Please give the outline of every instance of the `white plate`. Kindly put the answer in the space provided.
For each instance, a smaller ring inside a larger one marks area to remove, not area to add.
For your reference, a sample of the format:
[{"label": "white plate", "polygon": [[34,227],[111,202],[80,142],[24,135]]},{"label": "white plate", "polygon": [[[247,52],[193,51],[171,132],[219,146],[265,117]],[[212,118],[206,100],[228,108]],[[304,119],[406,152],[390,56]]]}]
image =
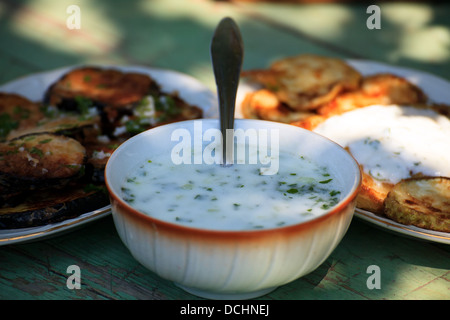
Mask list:
[{"label": "white plate", "polygon": [[[205,118],[214,118],[218,116],[217,100],[216,95],[200,82],[191,76],[170,70],[151,68],[140,66],[106,66],[98,65],[99,67],[112,68],[128,72],[137,72],[150,75],[159,84],[162,90],[167,93],[177,91],[180,97],[189,103],[197,106],[203,110]],[[106,207],[80,215],[79,217],[48,225],[39,227],[15,229],[0,230],[0,246],[2,245],[39,240],[65,232],[70,231],[85,224],[110,214],[110,205]],[[33,101],[41,101],[45,92],[50,85],[71,69],[82,66],[80,65],[29,75],[0,86],[0,92],[17,93]]]},{"label": "white plate", "polygon": [[0,246],[4,245],[28,242],[46,239],[56,235],[60,235],[66,232],[72,231],[86,224],[111,214],[111,209],[109,205],[100,209],[90,212],[85,213],[75,218],[64,220],[64,221],[47,225],[38,227],[11,229],[0,229]]},{"label": "white plate", "polygon": [[[391,73],[405,78],[420,87],[429,98],[430,102],[439,103],[450,105],[450,82],[429,73],[372,61],[362,60],[347,60],[348,63],[364,75],[368,75],[380,73]],[[392,231],[400,234],[418,239],[427,240],[441,243],[450,244],[450,233],[440,232],[424,229],[413,226],[400,224],[386,218],[378,216],[370,212],[356,208],[355,215],[363,220],[389,231]],[[240,108],[240,106],[246,94],[255,90],[258,86],[250,83],[242,82],[237,93],[237,100],[236,117],[243,118]]]},{"label": "white plate", "polygon": [[367,211],[357,208],[354,215],[361,219],[385,230],[386,230],[401,234],[408,237],[442,243],[446,244],[450,244],[450,234],[445,232],[439,232],[425,229],[417,227],[410,225],[404,225],[396,222],[388,218],[383,217],[379,216]]}]

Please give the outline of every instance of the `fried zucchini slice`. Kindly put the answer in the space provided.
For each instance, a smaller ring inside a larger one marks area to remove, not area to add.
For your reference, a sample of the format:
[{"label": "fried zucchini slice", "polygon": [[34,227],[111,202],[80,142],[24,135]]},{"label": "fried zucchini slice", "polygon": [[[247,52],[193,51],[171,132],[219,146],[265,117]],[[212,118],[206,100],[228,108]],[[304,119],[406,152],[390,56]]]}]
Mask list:
[{"label": "fried zucchini slice", "polygon": [[427,96],[420,88],[406,79],[396,75],[387,73],[381,73],[368,76],[363,78],[361,85],[358,89],[341,93],[335,98],[329,102],[321,106],[316,110],[317,114],[297,120],[293,120],[291,124],[311,130],[315,128],[320,123],[333,116],[339,115],[356,109],[366,107],[372,105],[409,105],[419,107],[432,109],[441,114],[448,115],[449,111],[448,106],[434,105],[427,105]]},{"label": "fried zucchini slice", "polygon": [[358,88],[362,77],[360,73],[341,59],[306,54],[302,55],[284,58],[276,61],[267,69],[263,70],[254,70],[244,71],[241,75],[252,81],[261,84],[267,89],[275,93],[280,100],[285,103],[291,108],[298,111],[309,111],[317,109],[320,106],[331,101],[339,94],[344,91],[354,90]]},{"label": "fried zucchini slice", "polygon": [[389,192],[393,189],[393,184],[380,181],[376,181],[372,176],[364,171],[364,167],[360,165],[362,180],[360,189],[357,198],[357,207],[379,215],[383,215],[384,211],[383,205],[386,198]]},{"label": "fried zucchini slice", "polygon": [[86,158],[86,149],[77,141],[69,137],[48,133],[39,133],[23,136],[0,144],[0,184],[12,191],[40,189],[48,187],[62,186],[71,180],[78,178],[83,175]]},{"label": "fried zucchini slice", "polygon": [[423,104],[427,102],[427,96],[419,87],[402,77],[393,74],[385,73],[381,73],[364,77],[360,87],[356,90],[345,92],[339,95],[333,100],[317,109],[318,114],[327,117],[344,113],[355,109],[373,105],[389,105],[393,104],[404,105],[408,105]]},{"label": "fried zucchini slice", "polygon": [[397,222],[407,225],[413,225],[421,228],[444,232],[450,232],[450,178],[446,177],[426,177],[422,178],[413,178],[402,181],[396,184],[386,197],[384,204],[384,212],[386,216]]},{"label": "fried zucchini slice", "polygon": [[5,205],[0,208],[0,229],[13,229],[40,226],[58,222],[79,216],[82,214],[101,208],[109,204],[109,199],[104,187],[105,186],[88,184],[88,185],[77,184],[68,186],[59,190],[50,189],[22,194],[20,202],[12,205]]},{"label": "fried zucchini slice", "polygon": [[290,123],[302,120],[314,115],[314,114],[310,112],[293,110],[279,100],[274,93],[266,89],[261,89],[246,95],[241,106],[241,110],[244,118],[251,119],[257,119],[281,122],[284,123]]}]

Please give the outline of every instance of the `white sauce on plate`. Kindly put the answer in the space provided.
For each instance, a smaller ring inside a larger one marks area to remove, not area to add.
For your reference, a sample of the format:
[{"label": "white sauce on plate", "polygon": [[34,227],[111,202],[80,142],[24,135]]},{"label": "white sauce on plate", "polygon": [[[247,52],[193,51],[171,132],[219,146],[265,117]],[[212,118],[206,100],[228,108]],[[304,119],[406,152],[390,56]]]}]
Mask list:
[{"label": "white sauce on plate", "polygon": [[280,152],[279,157],[280,166],[277,175],[262,175],[258,164],[235,164],[230,167],[223,167],[217,164],[184,164],[176,165],[155,157],[146,161],[130,171],[121,188],[122,196],[128,204],[143,213],[158,219],[193,227],[218,230],[249,230],[278,227],[306,221],[322,214],[338,203],[343,195],[338,181],[329,173],[327,168],[320,166],[304,157]]},{"label": "white sauce on plate", "polygon": [[356,160],[363,166],[364,171],[373,177],[376,181],[394,183],[418,173],[434,176],[450,176],[450,119],[432,110],[403,106],[390,105],[386,106],[375,105],[348,112],[338,116],[331,117],[317,127],[314,131],[335,141],[343,147],[347,147]]}]

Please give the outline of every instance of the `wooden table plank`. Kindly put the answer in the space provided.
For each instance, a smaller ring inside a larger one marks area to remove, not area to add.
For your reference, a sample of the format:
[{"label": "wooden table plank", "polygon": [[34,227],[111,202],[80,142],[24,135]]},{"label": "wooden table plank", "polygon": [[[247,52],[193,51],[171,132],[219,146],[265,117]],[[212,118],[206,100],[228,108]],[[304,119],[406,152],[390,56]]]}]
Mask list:
[{"label": "wooden table plank", "polygon": [[[97,300],[110,299],[168,299],[172,294],[173,284],[160,278],[143,267],[132,257],[115,232],[111,217],[107,217],[84,228],[52,239],[36,242],[10,246],[0,249],[0,259],[3,269],[11,271],[0,276],[0,286],[11,287],[11,292],[0,290],[0,299],[93,299]],[[72,273],[66,271],[71,264],[79,267],[81,272],[81,289],[68,289],[67,281]],[[169,287],[167,295],[161,288]],[[183,292],[179,292],[181,297],[189,295]],[[31,260],[33,265],[28,268]]]},{"label": "wooden table plank", "polygon": [[[59,237],[41,242],[9,246],[0,248],[1,269],[9,272],[2,272],[0,278],[0,287],[9,289],[0,291],[0,299],[10,298],[27,299],[198,299],[196,297],[184,292],[169,281],[162,279],[139,264],[130,254],[118,237],[109,216],[86,227]],[[317,270],[306,276],[279,288],[259,300],[274,299],[416,299],[447,299],[450,295],[448,283],[449,274],[450,250],[448,246],[420,241],[381,231],[355,218],[348,232],[341,243],[332,254]],[[69,290],[65,284],[70,274],[65,271],[69,265],[78,265],[81,270],[81,282],[82,286],[80,290]],[[381,272],[381,289],[369,289],[366,284],[368,277],[367,269],[368,265],[379,265]]]},{"label": "wooden table plank", "polygon": [[[308,299],[407,299],[410,294],[433,281],[442,277],[448,277],[450,262],[450,252],[448,246],[425,242],[400,236],[376,229],[356,218],[352,222],[347,234],[328,260],[313,273],[290,284],[296,287],[301,283],[300,287],[311,285],[309,289],[303,296],[300,290],[289,292],[288,296]],[[365,283],[371,274],[366,272],[369,265],[376,265],[380,267],[381,273],[381,289],[369,289]],[[421,299],[441,299],[450,297],[450,287],[443,281],[439,283],[447,289],[437,292],[431,292],[421,295]],[[416,272],[421,275],[415,277]]]}]

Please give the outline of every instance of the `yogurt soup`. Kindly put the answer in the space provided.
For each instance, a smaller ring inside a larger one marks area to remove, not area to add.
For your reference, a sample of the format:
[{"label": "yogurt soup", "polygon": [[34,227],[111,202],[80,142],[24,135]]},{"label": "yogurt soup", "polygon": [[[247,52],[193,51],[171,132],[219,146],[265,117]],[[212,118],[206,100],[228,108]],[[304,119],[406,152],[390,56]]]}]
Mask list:
[{"label": "yogurt soup", "polygon": [[156,156],[141,163],[130,171],[121,188],[123,198],[131,206],[143,213],[158,219],[191,227],[219,230],[247,230],[272,228],[299,223],[317,217],[337,204],[341,197],[341,185],[326,167],[320,166],[303,156],[280,152],[278,174],[270,175],[261,174],[261,166],[256,164],[235,164],[229,167],[224,167],[217,164],[174,164],[165,158]]}]

